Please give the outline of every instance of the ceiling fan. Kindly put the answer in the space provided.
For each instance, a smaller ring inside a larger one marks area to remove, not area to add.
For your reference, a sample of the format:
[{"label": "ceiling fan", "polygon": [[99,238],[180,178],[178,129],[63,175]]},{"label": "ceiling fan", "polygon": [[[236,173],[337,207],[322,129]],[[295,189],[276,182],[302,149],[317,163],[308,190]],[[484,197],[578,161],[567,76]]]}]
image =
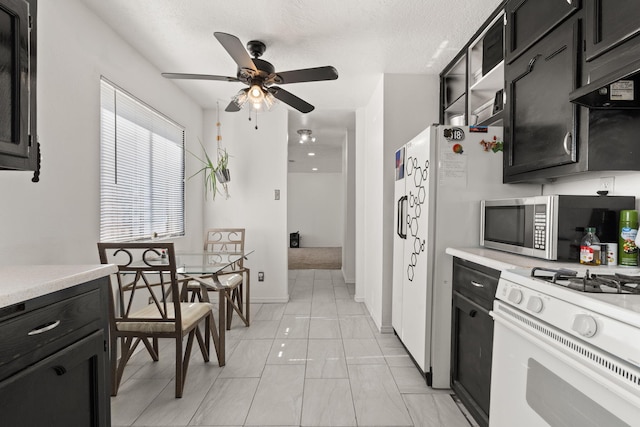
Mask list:
[{"label": "ceiling fan", "polygon": [[303,69],[281,72],[277,72],[272,64],[260,58],[266,49],[266,45],[262,41],[254,40],[247,42],[247,48],[253,57],[251,58],[238,38],[230,34],[215,31],[214,35],[233,59],[238,66],[236,77],[200,74],[168,73],[161,73],[165,78],[176,79],[214,80],[233,82],[242,82],[249,86],[236,94],[224,111],[231,112],[239,111],[246,102],[250,102],[253,109],[268,109],[275,103],[275,99],[279,100],[304,113],[312,112],[314,106],[276,85],[338,79],[338,72],[334,67],[330,66]]}]

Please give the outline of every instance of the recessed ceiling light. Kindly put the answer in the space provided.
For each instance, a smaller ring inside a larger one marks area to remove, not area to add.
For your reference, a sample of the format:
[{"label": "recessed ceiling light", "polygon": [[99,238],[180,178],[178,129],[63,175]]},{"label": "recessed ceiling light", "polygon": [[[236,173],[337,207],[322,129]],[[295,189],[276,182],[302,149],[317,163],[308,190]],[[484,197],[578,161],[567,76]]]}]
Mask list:
[{"label": "recessed ceiling light", "polygon": [[317,168],[312,168],[312,171],[316,171],[319,169]]},{"label": "recessed ceiling light", "polygon": [[303,144],[308,141],[311,142],[315,142],[316,138],[311,136],[312,132],[312,131],[308,129],[301,129],[296,132],[300,135],[299,143]]},{"label": "recessed ceiling light", "polygon": [[309,151],[308,156],[315,156],[315,153],[314,152],[310,152]]}]

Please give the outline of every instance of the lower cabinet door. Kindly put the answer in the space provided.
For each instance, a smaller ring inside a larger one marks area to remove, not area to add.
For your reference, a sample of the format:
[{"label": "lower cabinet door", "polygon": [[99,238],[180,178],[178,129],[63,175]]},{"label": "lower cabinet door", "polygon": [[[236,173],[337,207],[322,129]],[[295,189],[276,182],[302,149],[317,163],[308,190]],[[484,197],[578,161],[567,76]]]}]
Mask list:
[{"label": "lower cabinet door", "polygon": [[90,335],[6,379],[0,383],[0,425],[35,427],[43,426],[54,427],[68,427],[72,426],[101,427],[110,425],[109,405],[104,404],[107,391],[105,373],[105,356],[103,331],[97,331]]},{"label": "lower cabinet door", "polygon": [[494,322],[487,310],[459,293],[454,292],[453,299],[452,349],[451,362],[451,384],[454,391],[480,426],[484,427],[488,426],[488,420],[490,399],[492,350]]}]

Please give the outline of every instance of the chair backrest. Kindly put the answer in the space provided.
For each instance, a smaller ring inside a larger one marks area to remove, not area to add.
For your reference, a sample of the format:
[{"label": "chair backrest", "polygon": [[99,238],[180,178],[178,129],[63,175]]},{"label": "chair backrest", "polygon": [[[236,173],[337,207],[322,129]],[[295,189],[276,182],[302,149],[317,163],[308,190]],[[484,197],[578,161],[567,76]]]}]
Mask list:
[{"label": "chair backrest", "polygon": [[[245,228],[214,228],[206,231],[204,246],[204,250],[208,252],[219,252],[240,253],[244,252]],[[243,268],[243,258],[241,257],[236,263],[239,268]]]},{"label": "chair backrest", "polygon": [[118,272],[111,276],[112,281],[111,290],[112,326],[118,325],[117,330],[127,330],[126,322],[136,323],[147,322],[152,324],[157,323],[153,330],[175,331],[179,330],[173,323],[181,324],[180,299],[180,293],[176,270],[175,253],[173,243],[98,243],[98,248],[101,264],[117,264]]}]

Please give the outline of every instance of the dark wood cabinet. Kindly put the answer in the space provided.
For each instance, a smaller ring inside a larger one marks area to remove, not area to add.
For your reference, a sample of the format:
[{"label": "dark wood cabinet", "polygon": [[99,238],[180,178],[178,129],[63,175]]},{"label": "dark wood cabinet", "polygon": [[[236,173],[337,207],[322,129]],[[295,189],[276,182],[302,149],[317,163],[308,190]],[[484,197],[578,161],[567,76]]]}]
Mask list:
[{"label": "dark wood cabinet", "polygon": [[440,74],[440,123],[447,125],[465,125],[502,126],[502,115],[504,79],[504,16],[502,3],[487,19],[466,45]]},{"label": "dark wood cabinet", "polygon": [[485,427],[489,425],[489,414],[493,334],[494,324],[490,315],[499,277],[499,271],[454,257],[453,269],[452,332],[451,370],[451,387],[479,425]]},{"label": "dark wood cabinet", "polygon": [[0,351],[0,410],[3,425],[19,426],[70,426],[105,427],[110,425],[110,412],[107,345],[108,337],[108,282],[106,277],[0,309],[0,332],[3,337],[3,345]]},{"label": "dark wood cabinet", "polygon": [[506,21],[507,19],[506,32],[505,55],[507,63],[511,63],[538,41],[544,37],[580,8],[580,0],[510,0],[505,4]]},{"label": "dark wood cabinet", "polygon": [[504,182],[512,182],[522,180],[520,174],[577,162],[578,156],[577,148],[579,139],[578,128],[578,107],[569,101],[569,93],[577,87],[579,74],[578,61],[578,53],[580,42],[579,20],[572,19],[566,21],[552,33],[535,44],[516,60],[506,66],[505,72],[507,101],[505,112],[505,137]]},{"label": "dark wood cabinet", "polygon": [[36,133],[36,104],[37,32],[36,28],[37,0],[0,0],[0,118],[0,169],[36,171],[33,181],[39,181],[39,149]]},{"label": "dark wood cabinet", "polygon": [[585,0],[585,61],[591,61],[608,52],[640,34],[640,2],[636,0]]},{"label": "dark wood cabinet", "polygon": [[449,124],[466,124],[467,106],[467,67],[468,69],[466,52],[457,56],[454,60],[441,74],[440,103],[441,107],[440,114],[440,123]]}]

